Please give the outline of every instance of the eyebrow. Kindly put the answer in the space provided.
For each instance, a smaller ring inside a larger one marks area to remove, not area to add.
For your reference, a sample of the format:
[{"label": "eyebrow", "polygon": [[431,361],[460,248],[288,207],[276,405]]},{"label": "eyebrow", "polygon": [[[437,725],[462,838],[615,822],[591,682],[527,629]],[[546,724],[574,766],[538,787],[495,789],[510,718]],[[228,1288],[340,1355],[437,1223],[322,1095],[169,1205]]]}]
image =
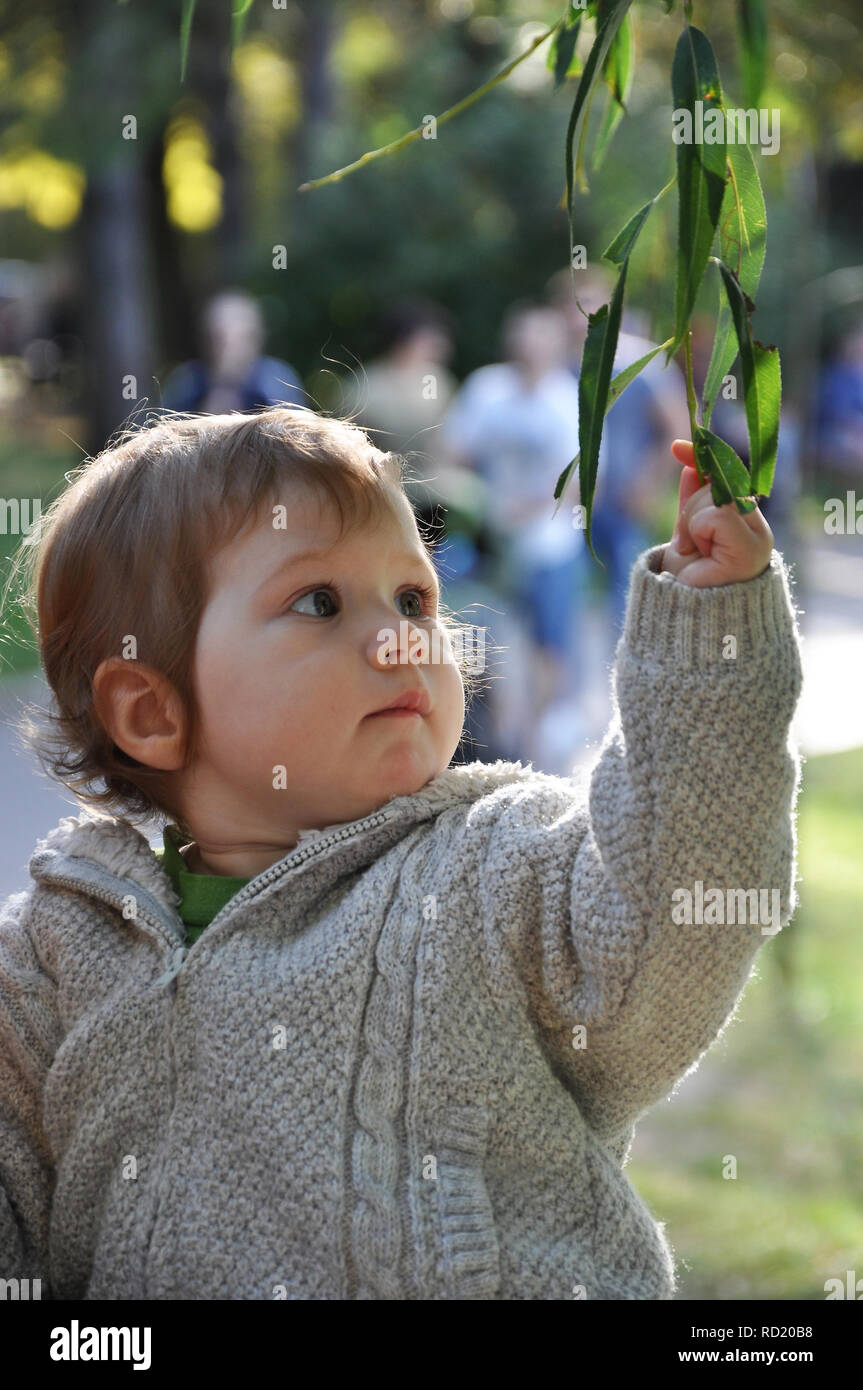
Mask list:
[{"label": "eyebrow", "polygon": [[[273,582],[300,565],[323,559],[331,553],[331,549],[324,550],[309,550],[285,557],[259,586],[255,591],[255,596],[259,595]],[[427,566],[434,578],[434,586],[439,599],[441,595],[441,586],[439,578],[430,558],[413,552],[404,552],[394,558],[397,563],[407,565]]]}]

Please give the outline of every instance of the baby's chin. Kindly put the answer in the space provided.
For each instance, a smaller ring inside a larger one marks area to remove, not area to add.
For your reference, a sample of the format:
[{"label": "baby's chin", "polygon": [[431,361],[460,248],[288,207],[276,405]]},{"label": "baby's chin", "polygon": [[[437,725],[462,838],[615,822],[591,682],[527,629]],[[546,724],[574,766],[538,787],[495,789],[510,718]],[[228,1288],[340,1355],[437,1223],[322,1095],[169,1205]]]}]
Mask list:
[{"label": "baby's chin", "polygon": [[369,807],[363,811],[357,815],[370,814],[395,797],[412,795],[419,791],[443,769],[439,764],[440,760],[416,754],[405,755],[393,750],[373,764],[365,767],[360,775],[358,793]]}]

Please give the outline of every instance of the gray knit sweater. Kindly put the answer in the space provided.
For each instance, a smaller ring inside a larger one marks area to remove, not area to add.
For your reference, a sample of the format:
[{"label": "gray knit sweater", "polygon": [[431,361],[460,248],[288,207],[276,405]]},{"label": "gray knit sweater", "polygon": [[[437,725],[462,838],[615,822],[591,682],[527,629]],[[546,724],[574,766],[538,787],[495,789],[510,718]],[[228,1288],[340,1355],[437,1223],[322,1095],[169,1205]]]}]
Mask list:
[{"label": "gray knit sweater", "polygon": [[[514,762],[450,767],[418,792],[303,842],[239,891],[188,948],[173,886],[142,833],[121,818],[67,817],[39,843],[30,863],[33,884],[0,908],[0,1278],[41,1278],[43,1299],[670,1299],[677,1287],[670,1244],[623,1171],[637,1118],[691,1070],[733,1013],[759,948],[774,929],[762,919],[720,923],[698,909],[698,889],[778,891],[783,925],[795,907],[794,806],[799,770],[788,732],[800,685],[799,649],[786,575],[776,551],[765,574],[747,583],[699,591],[658,572],[660,548],[637,561],[614,675],[615,713],[588,787]],[[678,889],[692,893],[691,922],[680,921]]]}]

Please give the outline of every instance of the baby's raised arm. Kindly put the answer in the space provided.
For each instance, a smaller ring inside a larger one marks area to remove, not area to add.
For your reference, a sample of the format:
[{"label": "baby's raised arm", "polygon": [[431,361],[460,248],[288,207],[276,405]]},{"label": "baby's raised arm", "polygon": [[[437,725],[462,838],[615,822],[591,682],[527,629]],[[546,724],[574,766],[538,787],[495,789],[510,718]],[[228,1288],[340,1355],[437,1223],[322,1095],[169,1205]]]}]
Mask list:
[{"label": "baby's raised arm", "polygon": [[[669,1091],[709,1046],[733,1012],[759,947],[789,919],[795,905],[795,802],[800,765],[788,737],[801,683],[799,646],[786,573],[779,553],[768,551],[767,569],[747,547],[741,553],[762,572],[741,582],[687,583],[662,568],[667,546],[643,554],[634,570],[624,633],[618,649],[614,675],[615,715],[591,777],[587,803],[576,787],[528,802],[516,798],[489,831],[488,862],[498,870],[481,883],[480,905],[491,972],[499,979],[515,965],[538,1029],[558,1073],[576,1096],[585,1118],[607,1142],[625,1147],[626,1133],[639,1114]],[[688,478],[681,492],[683,506],[697,493]],[[703,534],[718,534],[715,519],[702,518]]]}]

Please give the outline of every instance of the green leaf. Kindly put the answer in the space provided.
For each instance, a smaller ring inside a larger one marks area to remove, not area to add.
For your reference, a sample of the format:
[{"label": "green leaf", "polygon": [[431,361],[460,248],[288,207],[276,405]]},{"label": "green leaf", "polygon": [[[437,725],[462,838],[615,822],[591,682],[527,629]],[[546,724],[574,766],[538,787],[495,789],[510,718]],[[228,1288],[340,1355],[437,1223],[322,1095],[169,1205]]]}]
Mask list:
[{"label": "green leaf", "polygon": [[569,3],[563,25],[555,34],[547,54],[546,67],[554,73],[554,89],[558,89],[568,76],[578,75],[581,70],[581,64],[576,52],[576,47],[582,19],[587,11],[575,8]]},{"label": "green leaf", "polygon": [[[657,354],[669,346],[670,339],[653,349],[615,375],[611,381],[605,406],[606,415],[634,378],[642,371]],[[554,498],[559,500],[563,495],[573,472],[580,466],[580,454],[577,454],[558,477],[554,492]]]},{"label": "green leaf", "polygon": [[579,463],[580,501],[585,510],[585,538],[591,554],[596,558],[591,539],[591,521],[602,432],[619,333],[628,260],[623,263],[609,306],[603,305],[589,317],[579,380]]},{"label": "green leaf", "polygon": [[601,167],[611,140],[624,114],[624,108],[616,102],[611,91],[608,91],[601,125],[593,149],[591,161],[592,172],[597,172]]},{"label": "green leaf", "polygon": [[[626,13],[615,34],[602,65],[602,74],[617,103],[625,109],[632,85],[634,48],[631,19],[630,15]],[[605,7],[601,5],[598,16],[601,23],[603,19]]]},{"label": "green leaf", "polygon": [[781,396],[781,376],[778,350],[775,345],[763,345],[752,338],[749,317],[756,307],[742,288],[733,271],[720,261],[720,269],[728,298],[738,342],[750,449],[750,469],[753,495],[770,495],[777,453]]},{"label": "green leaf", "polygon": [[[750,146],[732,143],[727,146],[728,174],[719,225],[720,259],[734,268],[743,289],[753,300],[757,292],[765,256],[766,242],[766,209],[756,165]],[[738,352],[728,300],[718,281],[719,307],[712,353],[705,380],[702,401],[703,424],[708,427],[716,398]]]},{"label": "green leaf", "polygon": [[604,18],[598,13],[596,35],[586,61],[576,92],[567,130],[565,146],[566,199],[569,228],[570,264],[572,259],[573,235],[572,211],[573,199],[573,154],[576,138],[580,136],[586,113],[586,104],[609,48],[620,25],[633,0],[606,0],[604,8]]},{"label": "green leaf", "polygon": [[733,502],[742,514],[754,510],[756,504],[751,498],[752,491],[750,475],[743,462],[731,446],[721,438],[702,426],[696,426],[693,444],[696,457],[702,473],[710,478],[712,499],[718,507]]},{"label": "green leaf", "polygon": [[738,0],[737,12],[741,54],[741,68],[744,103],[746,108],[758,107],[766,76],[768,49],[768,31],[764,0]]},{"label": "green leaf", "polygon": [[609,89],[603,119],[594,147],[592,157],[592,168],[595,172],[600,168],[612,137],[625,112],[632,86],[634,65],[634,46],[631,19],[627,13],[616,34],[603,63],[603,75]]},{"label": "green leaf", "polygon": [[196,4],[196,0],[182,0],[182,9],[180,35],[181,57],[181,84],[185,79],[192,22]]},{"label": "green leaf", "polygon": [[232,11],[232,49],[240,42],[245,28],[246,18],[254,0],[237,0],[237,6]]},{"label": "green leaf", "polygon": [[609,245],[602,253],[602,259],[608,259],[619,265],[628,257],[651,209],[676,181],[674,175],[660,192],[633,215]]},{"label": "green leaf", "polygon": [[[674,344],[668,355],[669,361],[684,337],[710,253],[723,201],[726,171],[725,125],[718,71],[710,42],[700,30],[687,24],[677,44],[672,65],[672,89],[675,112],[674,138],[677,142],[678,234]],[[677,112],[688,113],[688,129],[682,113],[678,119]],[[707,135],[719,137],[708,141]]]}]

